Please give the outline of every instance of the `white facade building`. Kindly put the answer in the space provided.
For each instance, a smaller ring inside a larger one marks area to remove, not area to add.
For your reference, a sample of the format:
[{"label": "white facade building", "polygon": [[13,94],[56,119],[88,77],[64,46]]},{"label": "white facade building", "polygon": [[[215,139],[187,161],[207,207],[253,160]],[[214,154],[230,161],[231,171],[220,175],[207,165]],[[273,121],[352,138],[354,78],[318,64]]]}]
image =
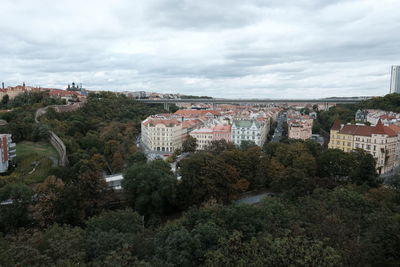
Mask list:
[{"label": "white facade building", "polygon": [[256,145],[261,146],[265,143],[268,131],[269,131],[269,119],[265,120],[234,120],[232,126],[231,130],[231,134],[232,142],[237,145],[240,145],[242,141],[253,141]]},{"label": "white facade building", "polygon": [[154,151],[173,152],[177,149],[182,147],[182,144],[186,135],[186,131],[183,127],[182,122],[176,119],[170,119],[154,118],[150,117],[143,121],[141,126],[142,138],[142,142],[145,147],[150,150]]},{"label": "white facade building", "polygon": [[0,134],[0,173],[5,173],[8,169],[10,160],[12,160],[16,155],[16,144],[12,142],[11,135],[12,134]]}]

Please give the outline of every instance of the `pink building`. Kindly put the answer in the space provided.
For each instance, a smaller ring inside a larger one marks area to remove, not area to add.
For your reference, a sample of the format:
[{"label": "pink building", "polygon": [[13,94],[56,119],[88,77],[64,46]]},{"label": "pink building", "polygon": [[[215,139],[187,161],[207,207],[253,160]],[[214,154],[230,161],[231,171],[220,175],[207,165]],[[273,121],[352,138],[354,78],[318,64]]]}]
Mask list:
[{"label": "pink building", "polygon": [[211,146],[211,142],[217,140],[225,140],[228,142],[232,141],[231,140],[231,125],[215,125],[217,126],[209,127],[205,127],[198,129],[194,130],[189,134],[193,137],[197,139],[197,148],[198,150],[202,150],[206,149],[210,144]]},{"label": "pink building", "polygon": [[312,136],[312,132],[313,120],[311,119],[307,119],[303,120],[292,120],[288,122],[288,138],[293,139],[300,139],[304,140],[308,139]]}]

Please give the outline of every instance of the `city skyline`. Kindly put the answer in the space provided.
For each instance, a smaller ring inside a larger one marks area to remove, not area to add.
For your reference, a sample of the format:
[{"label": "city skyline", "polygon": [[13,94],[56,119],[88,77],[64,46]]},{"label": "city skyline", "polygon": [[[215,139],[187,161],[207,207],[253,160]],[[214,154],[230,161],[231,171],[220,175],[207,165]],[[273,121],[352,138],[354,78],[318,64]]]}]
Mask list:
[{"label": "city skyline", "polygon": [[0,32],[3,42],[0,52],[0,80],[11,86],[24,83],[31,85],[60,88],[65,88],[69,81],[83,83],[84,87],[94,90],[137,91],[143,90],[164,93],[175,93],[236,98],[286,98],[348,96],[374,96],[389,94],[391,66],[400,64],[400,36],[393,34],[400,28],[400,14],[391,11],[400,9],[400,2],[388,0],[380,1],[307,1],[245,1],[187,1],[183,2],[149,1],[142,3],[131,3],[127,1],[45,1],[6,1],[1,2]]}]

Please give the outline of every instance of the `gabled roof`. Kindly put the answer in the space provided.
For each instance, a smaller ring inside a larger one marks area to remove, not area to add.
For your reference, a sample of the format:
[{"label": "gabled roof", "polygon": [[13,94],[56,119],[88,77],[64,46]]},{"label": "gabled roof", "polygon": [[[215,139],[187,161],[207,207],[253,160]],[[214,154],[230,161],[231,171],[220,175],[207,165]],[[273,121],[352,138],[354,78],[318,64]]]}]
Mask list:
[{"label": "gabled roof", "polygon": [[340,130],[341,126],[340,120],[337,118],[334,122],[332,127],[331,130]]},{"label": "gabled roof", "polygon": [[195,126],[201,125],[202,123],[202,121],[197,119],[192,119],[194,120],[187,120],[183,121],[182,126],[182,128],[186,129],[187,128],[191,128]]},{"label": "gabled roof", "polygon": [[353,134],[355,135],[362,136],[372,136],[373,133],[374,135],[375,127],[369,126],[364,126],[354,125],[358,127],[356,127]]},{"label": "gabled roof", "polygon": [[382,122],[381,119],[379,119],[375,127],[375,134],[385,134],[385,127]]},{"label": "gabled roof", "polygon": [[174,114],[182,116],[203,116],[207,114],[218,115],[222,114],[219,112],[221,111],[213,110],[191,110],[183,109],[175,112]]},{"label": "gabled roof", "polygon": [[392,124],[391,123],[388,127],[398,134],[400,134],[400,127],[396,125]]},{"label": "gabled roof", "polygon": [[372,136],[373,134],[377,134],[388,135],[389,137],[393,137],[397,136],[397,134],[394,130],[387,126],[384,126],[380,120],[379,120],[376,126],[357,125],[353,125],[349,124],[343,126],[339,131],[340,134],[354,135],[361,136]]}]

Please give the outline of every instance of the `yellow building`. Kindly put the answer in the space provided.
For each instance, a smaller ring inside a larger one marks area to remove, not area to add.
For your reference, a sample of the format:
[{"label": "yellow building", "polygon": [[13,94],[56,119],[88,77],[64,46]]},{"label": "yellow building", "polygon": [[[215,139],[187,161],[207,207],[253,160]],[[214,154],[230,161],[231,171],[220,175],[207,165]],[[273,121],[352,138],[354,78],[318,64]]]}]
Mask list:
[{"label": "yellow building", "polygon": [[328,147],[334,149],[340,149],[346,152],[350,152],[354,149],[362,149],[373,156],[376,161],[376,168],[380,174],[392,171],[394,169],[399,165],[399,161],[398,157],[399,153],[399,145],[400,131],[396,131],[393,127],[384,126],[380,120],[378,122],[375,126],[369,126],[357,124],[353,125],[349,124],[345,125],[341,125],[337,119],[332,127],[331,132],[330,130],[331,138]]},{"label": "yellow building", "polygon": [[354,137],[352,131],[346,130],[345,131],[341,130],[341,125],[339,120],[335,120],[335,121],[330,131],[330,141],[328,145],[329,148],[334,149],[338,149],[342,150],[346,152],[350,152],[353,149],[354,145]]}]

